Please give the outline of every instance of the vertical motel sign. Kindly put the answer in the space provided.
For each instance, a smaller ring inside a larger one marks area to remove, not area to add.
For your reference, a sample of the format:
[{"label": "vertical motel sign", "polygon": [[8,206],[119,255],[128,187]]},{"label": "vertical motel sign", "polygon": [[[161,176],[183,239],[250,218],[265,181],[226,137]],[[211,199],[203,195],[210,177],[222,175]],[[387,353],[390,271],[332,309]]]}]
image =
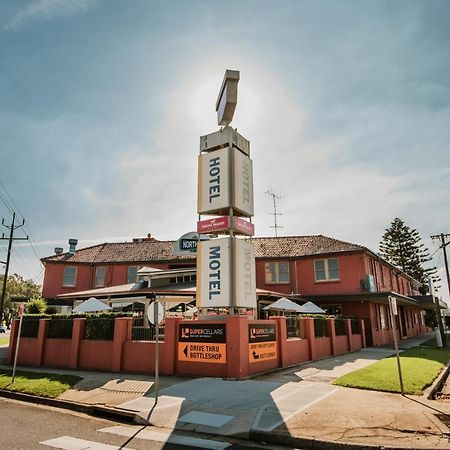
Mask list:
[{"label": "vertical motel sign", "polygon": [[226,125],[220,131],[200,137],[200,154],[198,158],[198,196],[197,211],[199,215],[218,216],[222,217],[199,221],[198,227],[213,228],[220,222],[221,226],[217,228],[218,233],[228,236],[199,243],[197,253],[197,305],[202,308],[232,308],[237,307],[256,308],[255,255],[253,244],[243,239],[235,238],[236,234],[253,235],[253,225],[244,219],[254,216],[253,183],[253,164],[250,158],[250,146],[248,141],[229,125],[232,119],[237,101],[237,85],[240,72],[227,70],[220,91],[216,106],[219,125]]}]

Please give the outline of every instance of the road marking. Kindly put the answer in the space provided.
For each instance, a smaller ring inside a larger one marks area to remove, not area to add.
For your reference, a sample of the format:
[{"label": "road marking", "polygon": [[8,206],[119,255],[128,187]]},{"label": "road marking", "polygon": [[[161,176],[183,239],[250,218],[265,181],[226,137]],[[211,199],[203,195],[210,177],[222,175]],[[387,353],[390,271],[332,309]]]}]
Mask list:
[{"label": "road marking", "polygon": [[61,436],[61,437],[41,442],[40,444],[60,449],[67,450],[134,450],[127,447],[116,446],[90,441],[84,440],[69,436]]},{"label": "road marking", "polygon": [[136,427],[126,426],[113,426],[115,427],[103,428],[96,431],[114,434],[127,437],[135,436],[135,438],[173,444],[175,444],[213,450],[223,450],[231,446],[230,443],[213,440],[203,439],[164,432],[156,431],[152,431],[148,429],[137,426]]}]

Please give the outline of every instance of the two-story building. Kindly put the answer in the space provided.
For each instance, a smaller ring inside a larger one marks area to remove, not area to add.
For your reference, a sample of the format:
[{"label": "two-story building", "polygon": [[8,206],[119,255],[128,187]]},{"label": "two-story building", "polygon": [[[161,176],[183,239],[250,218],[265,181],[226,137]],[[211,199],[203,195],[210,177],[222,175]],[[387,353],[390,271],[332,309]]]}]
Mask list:
[{"label": "two-story building", "polygon": [[[397,300],[399,315],[397,320],[401,338],[425,333],[424,310],[434,307],[431,303],[421,301],[418,282],[385,261],[366,247],[319,235],[305,236],[267,237],[253,238],[256,257],[256,285],[260,290],[280,292],[301,302],[311,300],[333,314],[364,319],[367,344],[380,345],[392,340],[392,325],[388,312],[388,296],[394,296]],[[106,243],[82,249],[63,252],[41,259],[45,266],[43,297],[50,302],[56,301],[60,295],[120,285],[137,282],[138,270],[143,266],[166,270],[178,268],[195,267],[196,261],[195,256],[174,256],[172,252],[174,241],[158,241],[150,236],[134,239],[130,242]],[[263,316],[263,308],[270,300],[258,299],[258,315]]]}]

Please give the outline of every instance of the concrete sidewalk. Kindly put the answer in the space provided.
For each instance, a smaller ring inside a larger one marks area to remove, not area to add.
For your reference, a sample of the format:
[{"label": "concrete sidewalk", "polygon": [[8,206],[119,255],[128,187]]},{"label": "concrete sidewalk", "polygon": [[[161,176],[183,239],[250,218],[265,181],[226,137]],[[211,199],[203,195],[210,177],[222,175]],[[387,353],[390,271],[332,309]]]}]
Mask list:
[{"label": "concrete sidewalk", "polygon": [[[448,429],[439,418],[450,413],[450,403],[425,400],[426,396],[418,397],[342,388],[330,384],[334,379],[392,354],[394,350],[387,348],[368,348],[360,351],[305,364],[243,381],[230,381],[212,378],[161,377],[159,401],[156,407],[153,390],[153,376],[29,368],[34,371],[68,373],[73,373],[83,377],[82,381],[59,397],[63,400],[92,405],[104,405],[119,411],[134,412],[139,422],[159,427],[193,431],[217,435],[241,437],[305,448],[335,448],[344,443],[408,448],[450,448],[447,435]],[[404,341],[402,347],[413,346],[430,339],[431,335]],[[331,441],[328,445],[321,441]]]}]

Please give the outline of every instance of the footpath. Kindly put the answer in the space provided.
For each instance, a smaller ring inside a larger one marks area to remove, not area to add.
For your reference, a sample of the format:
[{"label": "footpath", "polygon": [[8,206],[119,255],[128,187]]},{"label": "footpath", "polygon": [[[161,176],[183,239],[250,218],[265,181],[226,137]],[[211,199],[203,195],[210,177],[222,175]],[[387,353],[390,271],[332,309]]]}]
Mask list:
[{"label": "footpath", "polygon": [[[115,420],[127,420],[161,429],[204,433],[210,435],[243,438],[254,441],[299,448],[333,449],[346,448],[359,448],[450,449],[450,429],[444,424],[450,417],[450,402],[429,400],[430,388],[421,396],[394,394],[338,387],[332,384],[333,380],[345,374],[366,366],[394,353],[392,348],[366,348],[360,351],[308,363],[242,381],[229,381],[215,378],[161,377],[158,400],[156,405],[152,375],[140,375],[21,367],[22,370],[76,374],[84,378],[74,387],[57,398],[60,406],[83,411],[95,406]],[[402,349],[416,346],[432,337],[427,335],[402,341]],[[0,362],[5,351],[4,346],[0,351]],[[10,366],[0,365],[2,369]]]}]

